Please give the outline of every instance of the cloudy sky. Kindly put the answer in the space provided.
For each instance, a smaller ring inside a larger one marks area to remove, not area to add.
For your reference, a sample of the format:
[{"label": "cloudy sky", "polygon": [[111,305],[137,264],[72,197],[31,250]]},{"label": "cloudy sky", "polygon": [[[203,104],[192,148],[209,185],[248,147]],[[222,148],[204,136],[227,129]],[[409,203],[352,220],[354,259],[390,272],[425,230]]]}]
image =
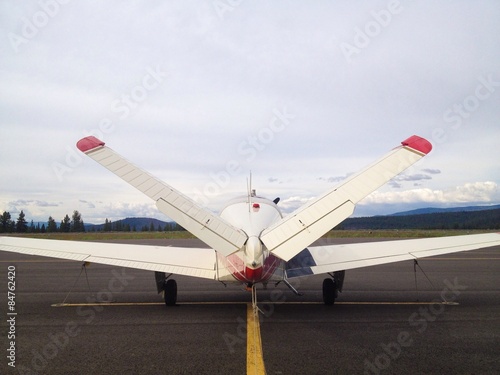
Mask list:
[{"label": "cloudy sky", "polygon": [[415,166],[358,204],[355,216],[386,214],[414,208],[500,204],[500,122],[500,4],[496,1],[250,1],[246,0],[180,1],[4,1],[0,2],[0,187],[0,212],[9,211],[15,219],[23,209],[28,220],[45,221],[51,214],[57,221],[79,209],[85,222],[94,223],[134,216],[165,218],[146,197],[77,151],[75,143],[89,133],[103,139],[108,146],[216,212],[228,198],[245,193],[248,175],[252,170],[253,186],[261,196],[282,198],[281,206],[287,213],[376,159],[414,133],[430,140],[435,149]]}]

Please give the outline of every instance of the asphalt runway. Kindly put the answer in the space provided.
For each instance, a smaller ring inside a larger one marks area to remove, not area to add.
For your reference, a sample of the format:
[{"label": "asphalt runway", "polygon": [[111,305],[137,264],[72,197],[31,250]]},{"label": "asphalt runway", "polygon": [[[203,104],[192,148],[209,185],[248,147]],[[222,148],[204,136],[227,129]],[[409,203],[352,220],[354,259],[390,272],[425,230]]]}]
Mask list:
[{"label": "asphalt runway", "polygon": [[[0,333],[3,352],[0,374],[245,374],[255,370],[246,367],[249,360],[248,342],[254,341],[258,334],[249,325],[250,293],[235,285],[225,287],[217,282],[178,276],[178,306],[166,308],[156,290],[152,272],[96,265],[87,268],[89,289],[80,263],[0,252],[1,285],[0,302],[2,318]],[[269,374],[500,374],[500,246],[421,260],[419,264],[425,273],[417,269],[417,291],[412,261],[347,271],[344,290],[333,307],[321,304],[321,285],[323,276],[304,278],[294,284],[305,296],[295,296],[285,285],[258,290],[260,312],[260,335],[264,366]],[[15,266],[15,316],[8,314],[8,267]],[[9,366],[10,341],[7,336],[15,333],[15,369]],[[194,240],[179,240],[187,246],[200,245]],[[159,244],[172,243],[166,241],[141,241]],[[110,304],[95,305],[95,298]],[[449,302],[443,305],[442,296]]]}]

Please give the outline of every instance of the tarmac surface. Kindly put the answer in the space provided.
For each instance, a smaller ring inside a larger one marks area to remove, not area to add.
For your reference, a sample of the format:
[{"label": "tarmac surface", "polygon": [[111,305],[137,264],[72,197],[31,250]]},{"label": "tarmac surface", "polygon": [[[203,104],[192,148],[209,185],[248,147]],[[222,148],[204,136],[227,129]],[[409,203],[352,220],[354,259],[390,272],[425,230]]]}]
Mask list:
[{"label": "tarmac surface", "polygon": [[[178,286],[178,306],[167,308],[157,293],[152,272],[92,264],[81,274],[81,263],[0,252],[1,288],[0,299],[2,356],[0,363],[0,374],[244,374],[254,370],[247,370],[249,333],[247,313],[251,295],[239,286],[181,276],[175,276]],[[284,285],[269,285],[268,291],[259,287],[260,329],[264,366],[268,374],[500,374],[500,246],[420,260],[415,284],[414,262],[402,262],[347,271],[344,290],[333,307],[322,305],[321,286],[324,275],[305,278],[293,284],[304,296],[296,296]],[[8,282],[8,267],[15,267],[15,315],[9,315]],[[176,243],[166,240],[151,240],[138,243],[200,245],[195,240],[180,240]],[[9,354],[15,354],[15,368],[9,366]],[[105,305],[94,304],[95,299],[109,303]],[[443,296],[449,303],[442,303]],[[360,241],[351,239],[342,242]]]}]

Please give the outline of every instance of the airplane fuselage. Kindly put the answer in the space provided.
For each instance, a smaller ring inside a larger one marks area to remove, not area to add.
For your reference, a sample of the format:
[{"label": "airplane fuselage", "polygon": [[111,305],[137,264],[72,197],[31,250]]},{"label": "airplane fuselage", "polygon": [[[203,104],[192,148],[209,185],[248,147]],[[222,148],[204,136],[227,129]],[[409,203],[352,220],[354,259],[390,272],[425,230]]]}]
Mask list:
[{"label": "airplane fuselage", "polygon": [[268,281],[272,279],[280,280],[283,278],[285,262],[270,253],[260,239],[261,232],[283,217],[282,213],[273,201],[258,196],[244,196],[230,201],[221,211],[220,216],[235,227],[241,229],[248,236],[248,240],[240,250],[226,257],[222,255],[217,254],[218,272],[218,280],[225,282],[235,281],[251,285],[256,283]]}]

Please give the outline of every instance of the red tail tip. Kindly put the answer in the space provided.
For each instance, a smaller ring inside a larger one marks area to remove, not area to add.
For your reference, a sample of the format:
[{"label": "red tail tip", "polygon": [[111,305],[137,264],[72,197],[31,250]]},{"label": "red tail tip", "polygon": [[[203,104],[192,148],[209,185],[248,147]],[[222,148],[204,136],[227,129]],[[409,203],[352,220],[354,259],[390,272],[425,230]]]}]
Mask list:
[{"label": "red tail tip", "polygon": [[105,144],[104,142],[100,140],[93,136],[83,138],[77,142],[77,147],[80,151],[85,152],[101,146],[104,146]]},{"label": "red tail tip", "polygon": [[414,135],[401,142],[402,146],[406,146],[423,153],[428,154],[432,149],[432,144],[427,140],[421,137]]}]

